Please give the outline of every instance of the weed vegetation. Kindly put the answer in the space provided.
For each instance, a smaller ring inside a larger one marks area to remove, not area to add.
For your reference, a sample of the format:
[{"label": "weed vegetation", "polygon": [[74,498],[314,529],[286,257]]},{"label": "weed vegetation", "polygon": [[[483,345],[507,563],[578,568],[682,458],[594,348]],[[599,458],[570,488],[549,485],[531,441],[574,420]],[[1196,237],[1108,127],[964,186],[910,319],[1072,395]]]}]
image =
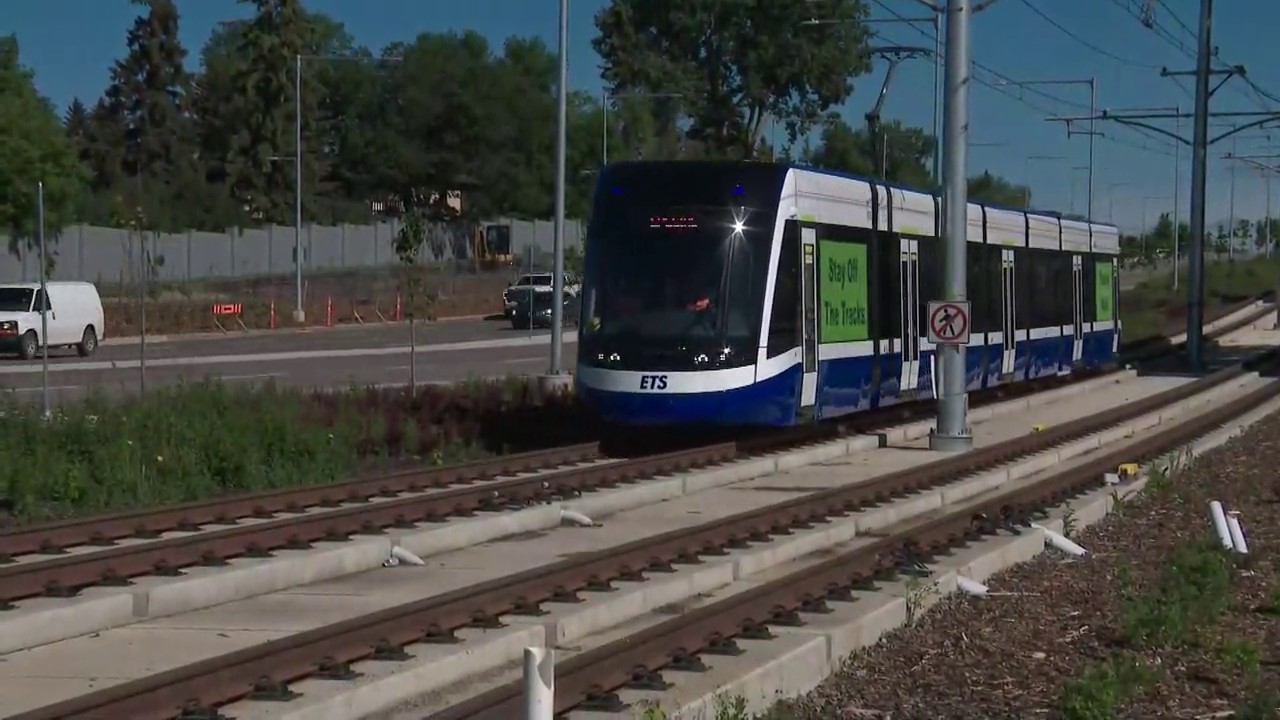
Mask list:
[{"label": "weed vegetation", "polygon": [[212,498],[227,494],[348,480],[354,473],[390,464],[444,464],[496,454],[584,441],[589,424],[570,395],[544,395],[529,383],[514,380],[473,382],[453,387],[428,386],[411,395],[397,390],[354,389],[341,393],[325,393],[273,386],[250,388],[211,382],[157,388],[142,398],[113,399],[97,396],[82,404],[62,407],[47,421],[36,406],[9,398],[0,401],[0,497],[10,521],[22,523]]}]

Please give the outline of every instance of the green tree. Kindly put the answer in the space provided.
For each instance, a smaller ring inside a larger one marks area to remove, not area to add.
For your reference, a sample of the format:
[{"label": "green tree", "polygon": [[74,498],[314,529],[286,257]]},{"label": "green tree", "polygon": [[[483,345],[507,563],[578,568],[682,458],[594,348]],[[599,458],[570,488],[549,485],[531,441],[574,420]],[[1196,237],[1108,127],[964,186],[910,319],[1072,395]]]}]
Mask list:
[{"label": "green tree", "polygon": [[153,229],[183,229],[192,226],[192,213],[201,210],[206,199],[203,174],[197,162],[197,136],[191,113],[191,79],[183,67],[186,53],[179,39],[179,14],[172,0],[132,0],[147,11],[136,19],[127,36],[127,54],[112,67],[111,84],[105,93],[107,117],[117,133],[122,128],[125,140],[120,157],[120,174],[112,178],[116,195],[130,198],[129,206],[141,209]]},{"label": "green tree", "polygon": [[844,102],[853,92],[853,79],[869,71],[867,11],[862,0],[833,0],[823,3],[822,12],[830,24],[803,26],[813,15],[813,5],[805,0],[774,0],[770,2],[742,2],[733,0],[613,0],[594,17],[600,35],[592,43],[604,61],[603,76],[613,92],[679,93],[690,119],[689,138],[702,144],[708,155],[747,158],[755,157],[766,122],[772,116],[785,124],[791,143],[819,122],[830,108]]},{"label": "green tree", "polygon": [[1272,218],[1262,220],[1258,220],[1254,231],[1255,245],[1258,250],[1264,250],[1269,245],[1275,245],[1280,238],[1280,219]]},{"label": "green tree", "polygon": [[905,126],[898,120],[881,123],[880,130],[884,136],[883,153],[882,157],[872,157],[873,142],[867,129],[854,130],[842,120],[834,119],[824,127],[820,145],[807,160],[810,164],[869,177],[880,177],[882,165],[889,181],[927,190],[935,189],[929,168],[934,146],[934,138],[919,128]]},{"label": "green tree", "polygon": [[[294,77],[296,56],[303,53],[307,30],[304,24],[304,13],[300,0],[238,0],[255,7],[255,17],[244,26],[236,47],[243,62],[233,70],[234,86],[243,96],[238,131],[232,137],[228,174],[233,195],[249,207],[253,218],[283,223],[292,216],[295,168],[286,159],[294,148],[294,120],[295,106]],[[312,134],[316,99],[314,76],[304,73],[303,97],[304,141],[303,176],[317,177],[319,171],[314,143],[305,143],[305,137]]]},{"label": "green tree", "polygon": [[1254,228],[1254,222],[1245,219],[1241,219],[1237,221],[1233,234],[1234,240],[1239,246],[1248,247]]},{"label": "green tree", "polygon": [[1022,207],[1029,204],[1031,195],[1030,190],[1027,186],[1015,184],[1004,178],[993,174],[985,170],[982,174],[970,178],[968,182],[968,198],[970,202],[1000,205],[1011,207]]},{"label": "green tree", "polygon": [[1213,236],[1212,244],[1215,254],[1221,255],[1230,253],[1232,248],[1232,242],[1227,229],[1224,224],[1219,224]]},{"label": "green tree", "polygon": [[[12,35],[0,38],[0,225],[9,236],[9,251],[14,254],[37,246],[37,182],[44,182],[46,237],[55,244],[62,229],[71,223],[85,178],[73,145],[66,135],[52,104],[37,92],[33,73],[20,64],[18,39]],[[56,248],[51,247],[47,265],[52,269]]]}]

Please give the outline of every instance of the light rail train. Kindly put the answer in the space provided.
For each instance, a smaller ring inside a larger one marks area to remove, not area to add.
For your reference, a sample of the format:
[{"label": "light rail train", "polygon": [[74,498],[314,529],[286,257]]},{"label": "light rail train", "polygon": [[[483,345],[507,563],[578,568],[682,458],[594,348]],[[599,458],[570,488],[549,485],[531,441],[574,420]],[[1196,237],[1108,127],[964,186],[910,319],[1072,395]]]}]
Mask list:
[{"label": "light rail train", "polygon": [[[935,347],[927,340],[927,301],[942,298],[941,200],[936,195],[853,176],[762,162],[622,162],[605,167],[599,180],[586,241],[575,392],[606,420],[629,425],[791,426],[935,395]],[[1118,350],[1118,232],[1115,226],[1074,221],[1053,214],[968,204],[968,298],[971,304],[966,376],[971,390],[1110,364]]]}]

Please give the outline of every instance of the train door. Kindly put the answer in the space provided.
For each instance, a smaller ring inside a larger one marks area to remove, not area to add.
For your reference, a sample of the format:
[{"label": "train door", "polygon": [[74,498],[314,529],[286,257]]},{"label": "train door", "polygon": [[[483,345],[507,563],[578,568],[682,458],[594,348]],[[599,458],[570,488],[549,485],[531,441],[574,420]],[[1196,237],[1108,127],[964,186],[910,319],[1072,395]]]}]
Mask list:
[{"label": "train door", "polygon": [[1083,257],[1079,254],[1072,254],[1072,279],[1073,297],[1072,328],[1072,354],[1071,359],[1072,365],[1078,364],[1082,359],[1083,343],[1084,293],[1083,280]]},{"label": "train door", "polygon": [[1016,352],[1016,295],[1015,252],[1011,249],[1001,248],[1001,258],[1002,352],[1000,371],[1001,380],[1007,379],[1014,371]]},{"label": "train door", "polygon": [[920,306],[918,282],[919,276],[919,240],[903,238],[900,241],[900,285],[901,321],[900,325],[902,354],[900,384],[899,389],[901,395],[916,392],[920,368]]},{"label": "train door", "polygon": [[818,384],[818,325],[816,243],[816,230],[811,227],[803,227],[801,231],[801,267],[802,319],[802,361],[803,369],[800,405],[801,414],[810,414],[816,403],[816,396]]}]

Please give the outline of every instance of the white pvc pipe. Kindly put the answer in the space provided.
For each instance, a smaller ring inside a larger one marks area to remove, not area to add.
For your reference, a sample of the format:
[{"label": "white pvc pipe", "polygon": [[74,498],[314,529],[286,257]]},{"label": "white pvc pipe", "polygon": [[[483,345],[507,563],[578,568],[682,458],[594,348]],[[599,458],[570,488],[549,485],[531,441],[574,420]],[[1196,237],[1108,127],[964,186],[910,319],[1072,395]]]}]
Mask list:
[{"label": "white pvc pipe", "polygon": [[958,575],[957,578],[958,587],[963,591],[972,595],[979,596],[987,596],[989,589],[987,585],[962,575]]},{"label": "white pvc pipe", "polygon": [[1240,554],[1248,554],[1248,546],[1244,534],[1238,511],[1231,511],[1227,517],[1230,534],[1230,538],[1235,551]]},{"label": "white pvc pipe", "polygon": [[1033,523],[1032,527],[1040,529],[1045,533],[1046,539],[1051,545],[1060,550],[1074,556],[1080,557],[1086,555],[1087,551],[1081,546],[1057,532],[1049,528]]},{"label": "white pvc pipe", "polygon": [[589,527],[595,526],[596,523],[589,517],[584,514],[568,509],[562,508],[561,513],[561,520],[570,522],[580,526]]},{"label": "white pvc pipe", "polygon": [[523,659],[523,682],[525,705],[525,720],[554,720],[554,651],[548,648],[525,647]]},{"label": "white pvc pipe", "polygon": [[400,546],[396,545],[391,548],[391,557],[401,562],[407,563],[412,565],[421,566],[425,565],[424,561],[414,553]]},{"label": "white pvc pipe", "polygon": [[1231,537],[1228,522],[1221,502],[1215,500],[1210,502],[1210,506],[1212,518],[1218,537],[1224,549],[1231,550],[1234,544]]}]

